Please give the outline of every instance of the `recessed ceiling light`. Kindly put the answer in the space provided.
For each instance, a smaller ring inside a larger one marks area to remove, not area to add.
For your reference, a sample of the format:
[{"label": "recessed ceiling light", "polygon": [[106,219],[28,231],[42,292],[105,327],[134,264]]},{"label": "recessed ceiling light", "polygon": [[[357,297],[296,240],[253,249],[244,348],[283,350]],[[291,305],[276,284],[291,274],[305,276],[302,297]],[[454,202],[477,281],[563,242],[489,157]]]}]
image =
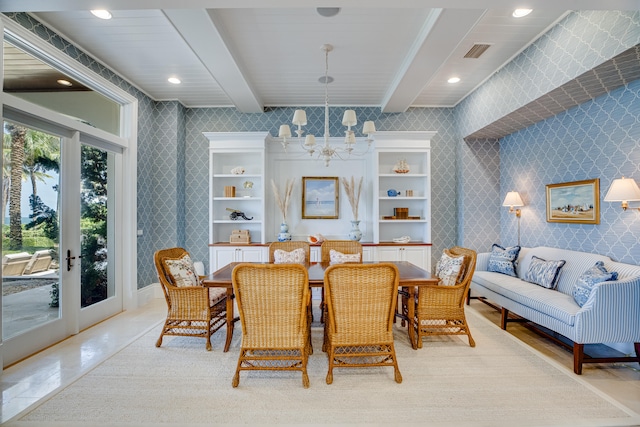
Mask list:
[{"label": "recessed ceiling light", "polygon": [[451,84],[460,82],[461,79],[458,77],[452,77],[447,80],[449,84],[450,82]]},{"label": "recessed ceiling light", "polygon": [[62,79],[58,79],[60,80],[57,80],[57,83],[61,85],[68,86],[68,87],[72,86],[72,83],[67,80]]},{"label": "recessed ceiling light", "polygon": [[532,9],[517,9],[513,12],[512,16],[518,18],[526,16],[532,12]]},{"label": "recessed ceiling light", "polygon": [[111,13],[107,10],[91,10],[91,13],[98,18],[107,20],[112,18],[112,17]]},{"label": "recessed ceiling light", "polygon": [[340,12],[340,8],[336,7],[319,7],[317,8],[316,9],[318,14],[324,17],[331,17],[335,16]]},{"label": "recessed ceiling light", "polygon": [[170,77],[169,79],[168,77],[168,82],[172,83],[173,84],[180,84],[181,82],[181,80],[175,77]]}]

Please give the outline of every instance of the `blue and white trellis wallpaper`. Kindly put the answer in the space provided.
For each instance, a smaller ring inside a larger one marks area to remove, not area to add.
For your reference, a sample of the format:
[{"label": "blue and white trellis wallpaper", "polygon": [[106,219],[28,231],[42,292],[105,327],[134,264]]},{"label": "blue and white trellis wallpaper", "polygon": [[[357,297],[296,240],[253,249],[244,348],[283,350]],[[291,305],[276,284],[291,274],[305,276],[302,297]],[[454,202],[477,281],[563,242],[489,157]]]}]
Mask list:
[{"label": "blue and white trellis wallpaper", "polygon": [[[512,189],[520,191],[526,204],[522,218],[522,245],[544,245],[599,252],[621,261],[640,264],[640,215],[637,211],[623,212],[616,203],[601,202],[601,225],[550,224],[545,221],[544,184],[600,177],[601,198],[613,179],[623,175],[640,179],[640,82],[636,82],[496,141],[463,141],[464,137],[640,42],[640,12],[590,11],[571,13],[455,108],[413,108],[404,113],[384,114],[375,108],[356,108],[359,117],[375,120],[379,130],[429,130],[438,132],[432,143],[432,233],[434,258],[446,247],[459,243],[480,251],[488,250],[493,242],[514,244],[516,220],[501,207],[502,197]],[[294,108],[274,108],[260,114],[242,114],[231,108],[186,108],[175,102],[155,102],[73,45],[26,14],[6,14],[11,18],[67,54],[139,99],[138,168],[138,228],[145,231],[138,241],[138,288],[157,281],[151,255],[157,248],[173,245],[185,246],[198,260],[208,260],[208,187],[207,141],[201,134],[205,131],[268,131],[275,135],[279,124],[290,121]],[[311,123],[322,124],[323,108],[306,108]],[[341,130],[331,128],[331,134],[338,134]],[[319,135],[322,129],[308,129]],[[329,123],[340,122],[336,115]]]}]

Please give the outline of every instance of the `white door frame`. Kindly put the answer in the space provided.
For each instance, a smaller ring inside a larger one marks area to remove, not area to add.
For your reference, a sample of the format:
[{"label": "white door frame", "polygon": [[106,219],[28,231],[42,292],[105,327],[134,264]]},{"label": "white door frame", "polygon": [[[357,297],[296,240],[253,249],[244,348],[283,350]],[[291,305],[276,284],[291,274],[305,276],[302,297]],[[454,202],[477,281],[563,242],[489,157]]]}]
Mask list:
[{"label": "white door frame", "polygon": [[[44,131],[55,128],[57,134],[78,139],[97,146],[104,145],[120,147],[122,151],[122,164],[119,176],[118,218],[122,235],[120,250],[116,251],[116,263],[122,267],[116,274],[115,280],[122,284],[122,310],[137,308],[137,130],[138,102],[136,98],[118,87],[5,16],[0,14],[0,28],[5,38],[89,87],[121,105],[120,114],[120,135],[115,135],[76,121],[55,112],[28,102],[6,93],[0,90],[0,104],[5,118],[29,123]],[[23,350],[28,350],[33,346],[43,348],[65,338],[49,331],[48,324],[42,328],[42,341],[35,343],[29,342],[16,346]],[[25,356],[19,356],[12,351],[8,353],[0,340],[0,367],[14,362]],[[64,329],[70,334],[76,334],[80,328],[80,319],[71,319]],[[3,80],[2,67],[0,67],[0,86]],[[0,44],[0,58],[4,54]],[[77,309],[80,305],[78,299],[78,304],[74,304]],[[0,332],[2,319],[0,314]]]}]

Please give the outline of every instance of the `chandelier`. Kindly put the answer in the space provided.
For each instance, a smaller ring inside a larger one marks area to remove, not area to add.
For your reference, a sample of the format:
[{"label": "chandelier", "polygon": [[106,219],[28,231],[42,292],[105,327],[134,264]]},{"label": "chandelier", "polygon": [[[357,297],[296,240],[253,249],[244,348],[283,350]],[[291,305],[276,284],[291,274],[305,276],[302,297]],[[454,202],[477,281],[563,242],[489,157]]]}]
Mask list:
[{"label": "chandelier", "polygon": [[[325,75],[318,80],[325,85],[325,106],[324,143],[320,148],[316,143],[314,135],[308,134],[305,138],[303,143],[302,138],[303,131],[302,127],[308,123],[305,110],[295,110],[292,123],[297,126],[296,133],[300,144],[303,149],[312,156],[315,154],[318,159],[323,159],[326,167],[328,166],[331,159],[335,157],[345,160],[343,156],[348,156],[354,154],[354,146],[356,142],[355,132],[350,127],[357,125],[356,114],[354,110],[345,110],[341,125],[347,126],[345,133],[344,147],[336,146],[332,146],[329,141],[330,137],[329,128],[329,108],[328,85],[334,79],[328,75],[328,60],[329,52],[333,51],[333,46],[329,44],[324,44],[321,48],[325,53]],[[366,150],[362,154],[367,152],[373,140],[372,136],[375,132],[375,125],[373,121],[365,121],[363,127],[363,134],[367,135],[366,139],[367,145]],[[291,138],[291,131],[289,125],[280,125],[278,137],[282,138],[283,147],[286,149],[288,143],[287,138]]]}]

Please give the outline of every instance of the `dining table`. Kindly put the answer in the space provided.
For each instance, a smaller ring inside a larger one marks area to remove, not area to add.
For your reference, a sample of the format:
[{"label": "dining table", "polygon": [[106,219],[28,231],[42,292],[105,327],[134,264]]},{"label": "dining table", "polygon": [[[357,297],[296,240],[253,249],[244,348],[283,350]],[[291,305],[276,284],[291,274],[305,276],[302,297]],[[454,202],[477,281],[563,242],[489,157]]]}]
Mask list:
[{"label": "dining table", "polygon": [[[438,278],[426,270],[406,261],[383,261],[394,264],[398,269],[400,294],[407,299],[406,314],[397,309],[397,316],[407,322],[409,340],[413,349],[418,349],[415,320],[415,296],[421,286],[438,284]],[[206,287],[215,287],[226,288],[227,296],[226,302],[227,324],[227,333],[224,352],[227,352],[230,346],[235,322],[240,319],[235,314],[233,298],[232,271],[238,264],[246,264],[246,262],[232,262],[205,277],[202,281],[202,285]],[[312,262],[307,264],[309,287],[324,287],[324,271],[332,264],[327,262]],[[379,262],[371,261],[362,264],[375,264]]]}]

